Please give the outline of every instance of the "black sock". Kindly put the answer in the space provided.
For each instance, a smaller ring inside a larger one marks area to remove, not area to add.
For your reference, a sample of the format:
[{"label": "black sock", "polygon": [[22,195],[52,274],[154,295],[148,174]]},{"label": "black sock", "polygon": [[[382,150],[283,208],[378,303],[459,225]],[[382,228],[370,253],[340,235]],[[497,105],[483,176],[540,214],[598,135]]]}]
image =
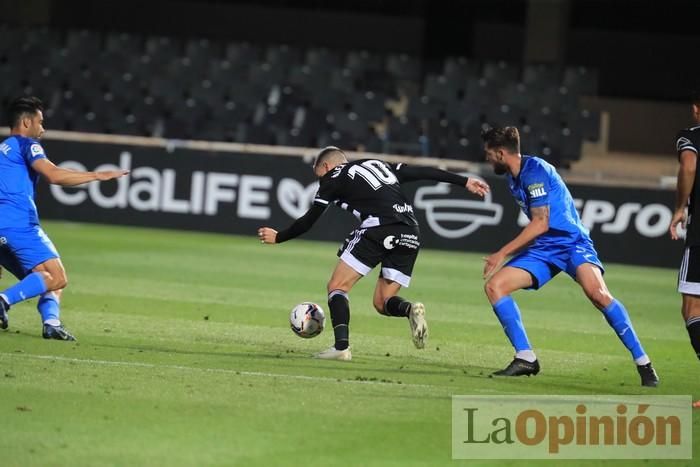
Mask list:
[{"label": "black sock", "polygon": [[384,310],[385,314],[389,316],[402,317],[407,317],[409,313],[411,307],[411,303],[399,296],[393,296],[386,300],[384,306]]},{"label": "black sock", "polygon": [[690,338],[691,344],[698,358],[700,359],[700,317],[695,317],[688,320],[687,325],[687,330]]},{"label": "black sock", "polygon": [[349,303],[346,292],[335,290],[330,293],[328,301],[335,339],[335,346],[336,350],[346,350],[349,346],[349,322],[350,316]]}]

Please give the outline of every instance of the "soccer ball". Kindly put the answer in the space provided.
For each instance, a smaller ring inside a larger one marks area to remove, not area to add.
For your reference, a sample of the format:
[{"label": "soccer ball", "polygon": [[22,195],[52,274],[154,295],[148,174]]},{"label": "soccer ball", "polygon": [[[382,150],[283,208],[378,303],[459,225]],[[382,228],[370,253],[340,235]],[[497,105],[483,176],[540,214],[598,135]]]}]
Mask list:
[{"label": "soccer ball", "polygon": [[317,336],[323,331],[325,319],[324,311],[319,305],[311,302],[304,302],[292,308],[290,316],[290,327],[295,334],[303,338],[311,338]]}]

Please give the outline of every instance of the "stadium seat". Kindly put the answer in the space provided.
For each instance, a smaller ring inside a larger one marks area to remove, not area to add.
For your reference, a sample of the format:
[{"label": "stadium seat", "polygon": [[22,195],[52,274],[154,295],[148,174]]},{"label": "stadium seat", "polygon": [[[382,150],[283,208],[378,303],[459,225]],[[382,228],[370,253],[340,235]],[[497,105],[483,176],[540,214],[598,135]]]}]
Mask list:
[{"label": "stadium seat", "polygon": [[72,53],[83,56],[86,61],[98,56],[101,51],[102,38],[99,33],[84,29],[82,30],[72,30],[67,33],[64,47]]},{"label": "stadium seat", "polygon": [[415,57],[410,56],[406,54],[391,54],[387,56],[386,69],[394,78],[400,80],[419,81],[421,73],[421,65],[419,60]]},{"label": "stadium seat", "polygon": [[302,64],[302,53],[300,49],[286,44],[279,45],[274,45],[268,46],[265,52],[264,61],[274,66],[278,66],[283,68],[287,68],[297,64]]},{"label": "stadium seat", "polygon": [[490,82],[501,84],[509,83],[518,81],[520,73],[520,71],[518,67],[512,64],[502,61],[493,62],[489,61],[484,63],[481,76]]},{"label": "stadium seat", "polygon": [[143,51],[143,41],[138,35],[122,32],[111,32],[106,34],[103,45],[103,52],[105,52],[126,57],[129,56],[140,55]]},{"label": "stadium seat", "polygon": [[353,93],[350,97],[351,109],[366,121],[375,121],[381,119],[385,113],[385,96],[372,91]]},{"label": "stadium seat", "polygon": [[598,94],[598,75],[597,71],[586,67],[578,66],[576,67],[569,67],[565,68],[562,84],[567,87],[573,90],[573,92],[579,95],[593,96]]},{"label": "stadium seat", "polygon": [[418,119],[429,119],[436,118],[440,113],[440,112],[445,110],[447,106],[444,102],[433,98],[427,95],[423,95],[416,99],[411,99],[408,106],[407,113],[407,117]]},{"label": "stadium seat", "polygon": [[221,58],[221,53],[218,43],[205,38],[200,38],[196,39],[185,40],[183,56],[188,58],[195,67],[208,67],[210,61]]},{"label": "stadium seat", "polygon": [[262,53],[260,47],[254,45],[247,42],[229,42],[224,47],[224,58],[235,66],[240,65],[248,65],[260,61],[262,58]]},{"label": "stadium seat", "polygon": [[283,44],[262,45],[200,37],[143,36],[116,31],[103,33],[90,30],[55,30],[44,27],[13,28],[0,25],[0,73],[0,99],[5,103],[19,93],[38,94],[46,101],[49,126],[116,133],[155,135],[303,146],[321,144],[335,144],[372,151],[396,151],[400,153],[482,160],[479,132],[483,124],[519,124],[524,146],[547,152],[561,164],[580,156],[580,140],[599,138],[600,114],[579,108],[579,95],[597,93],[597,71],[584,67],[559,68],[548,64],[527,64],[523,67],[502,61],[481,62],[463,57],[450,57],[435,62],[402,53],[377,53],[364,50],[339,51],[323,47],[302,48]]},{"label": "stadium seat", "polygon": [[522,82],[532,90],[541,90],[559,86],[560,82],[560,71],[556,66],[549,64],[528,64],[523,69]]},{"label": "stadium seat", "polygon": [[366,71],[381,71],[384,69],[382,56],[371,53],[365,50],[355,50],[347,53],[345,67],[357,74],[360,74]]},{"label": "stadium seat", "polygon": [[326,70],[334,70],[341,67],[342,63],[341,56],[340,54],[325,47],[312,47],[306,50],[304,61],[304,64],[314,67],[320,67]]},{"label": "stadium seat", "polygon": [[436,100],[448,103],[457,97],[457,83],[448,79],[445,75],[440,75],[430,74],[425,78],[424,94]]},{"label": "stadium seat", "polygon": [[454,85],[458,87],[463,88],[468,79],[474,79],[478,78],[480,70],[478,64],[463,57],[449,57],[444,61],[443,72],[444,76]]}]

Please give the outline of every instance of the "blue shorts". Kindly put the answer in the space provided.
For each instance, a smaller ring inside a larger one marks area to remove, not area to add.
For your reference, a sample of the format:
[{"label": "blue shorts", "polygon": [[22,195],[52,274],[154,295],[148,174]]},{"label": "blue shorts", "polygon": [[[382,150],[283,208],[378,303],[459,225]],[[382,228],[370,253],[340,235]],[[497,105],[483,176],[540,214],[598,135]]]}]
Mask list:
[{"label": "blue shorts", "polygon": [[0,265],[6,269],[19,279],[23,278],[30,273],[37,266],[48,260],[60,257],[52,242],[40,226],[35,225],[24,228],[10,229],[0,229]]},{"label": "blue shorts", "polygon": [[590,263],[596,265],[604,274],[604,268],[592,243],[588,242],[580,242],[582,243],[564,245],[534,246],[513,257],[504,265],[525,270],[533,276],[533,286],[528,289],[539,289],[560,272],[564,271],[576,281],[576,270],[581,264]]}]

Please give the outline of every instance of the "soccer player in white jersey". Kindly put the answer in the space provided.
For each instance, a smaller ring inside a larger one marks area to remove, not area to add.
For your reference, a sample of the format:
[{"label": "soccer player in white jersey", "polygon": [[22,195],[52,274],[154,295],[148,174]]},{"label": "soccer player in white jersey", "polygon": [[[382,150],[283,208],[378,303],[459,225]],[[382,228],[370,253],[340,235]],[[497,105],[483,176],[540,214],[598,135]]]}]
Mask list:
[{"label": "soccer player in white jersey", "polygon": [[398,295],[400,288],[408,286],[420,246],[420,233],[412,206],[400,189],[402,183],[415,180],[435,180],[462,186],[473,193],[483,197],[489,190],[488,185],[480,180],[429,167],[418,167],[402,164],[391,164],[375,159],[366,159],[349,162],[341,149],[331,146],[320,150],[314,165],[314,172],[320,180],[320,186],[311,208],[288,228],[279,232],[269,227],[261,227],[257,233],[263,243],[274,244],[292,239],[306,232],[331,204],[354,214],[360,223],[359,229],[352,231],[338,253],[340,259],[327,285],[328,303],[334,330],[335,345],[315,356],[325,359],[350,360],[349,335],[349,293],[356,282],[381,263],[381,269],[374,293],[373,306],[382,315],[408,318],[416,348],[423,348],[428,335],[424,304],[408,302]]}]

